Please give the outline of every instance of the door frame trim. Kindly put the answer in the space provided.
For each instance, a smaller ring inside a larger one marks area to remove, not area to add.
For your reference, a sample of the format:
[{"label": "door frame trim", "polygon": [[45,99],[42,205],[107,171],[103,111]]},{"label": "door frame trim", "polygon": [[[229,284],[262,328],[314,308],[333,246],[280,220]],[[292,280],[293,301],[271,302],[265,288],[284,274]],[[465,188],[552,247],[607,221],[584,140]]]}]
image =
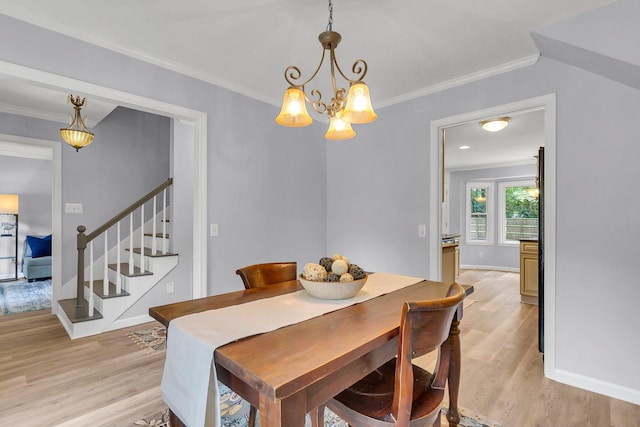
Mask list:
[{"label": "door frame trim", "polygon": [[429,280],[441,280],[441,242],[442,212],[441,194],[443,182],[442,145],[442,129],[494,116],[499,116],[540,109],[544,110],[545,158],[544,168],[545,178],[545,201],[544,260],[545,264],[544,279],[545,290],[544,295],[544,318],[545,322],[544,339],[544,373],[547,378],[556,379],[556,309],[555,305],[556,249],[556,93],[549,94],[461,114],[431,121],[430,127],[429,168],[429,195],[428,199],[429,215]]}]

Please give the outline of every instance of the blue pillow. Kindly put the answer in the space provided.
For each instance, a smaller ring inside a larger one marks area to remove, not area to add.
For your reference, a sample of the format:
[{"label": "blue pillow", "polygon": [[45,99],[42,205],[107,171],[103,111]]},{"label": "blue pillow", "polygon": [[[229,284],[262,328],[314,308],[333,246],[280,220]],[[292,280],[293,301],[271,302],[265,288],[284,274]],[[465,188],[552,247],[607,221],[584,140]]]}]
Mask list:
[{"label": "blue pillow", "polygon": [[51,256],[51,234],[44,237],[26,236],[27,242],[30,248],[31,248],[32,258],[36,258],[40,257]]}]

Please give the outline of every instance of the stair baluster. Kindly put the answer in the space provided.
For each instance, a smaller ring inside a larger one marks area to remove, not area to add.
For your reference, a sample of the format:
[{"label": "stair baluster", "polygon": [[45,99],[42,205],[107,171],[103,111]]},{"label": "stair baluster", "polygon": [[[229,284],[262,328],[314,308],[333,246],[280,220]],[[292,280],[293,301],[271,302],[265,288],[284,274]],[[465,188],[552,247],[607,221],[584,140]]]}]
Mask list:
[{"label": "stair baluster", "polygon": [[93,260],[94,262],[93,244],[92,240],[89,244],[89,306],[88,310],[89,312],[89,316],[94,316],[94,297],[93,293],[94,285],[94,267]]},{"label": "stair baluster", "polygon": [[134,228],[133,226],[134,216],[133,212],[131,212],[130,217],[130,221],[129,242],[129,275],[133,275],[134,273],[134,268],[133,247],[133,232]]},{"label": "stair baluster", "polygon": [[144,206],[143,204],[141,207],[141,215],[140,238],[140,263],[139,268],[140,266],[140,272],[145,271],[144,254],[144,227],[145,223]]},{"label": "stair baluster", "polygon": [[103,295],[108,295],[109,291],[108,260],[108,255],[107,257],[108,251],[108,234],[105,230],[104,237],[104,261],[103,284]]},{"label": "stair baluster", "polygon": [[163,214],[162,218],[163,222],[162,233],[163,238],[162,242],[163,250],[163,254],[166,254],[167,252],[166,231],[166,210],[167,204],[166,200],[167,196],[167,192],[166,187],[163,191]]},{"label": "stair baluster", "polygon": [[122,289],[121,278],[121,236],[120,221],[118,221],[117,226],[117,230],[116,253],[116,294],[120,294]]},{"label": "stair baluster", "polygon": [[155,195],[153,198],[153,206],[152,227],[152,240],[152,246],[151,251],[153,256],[155,256],[157,252],[157,244],[155,236],[156,236],[157,232],[156,220],[157,212],[157,198]]}]

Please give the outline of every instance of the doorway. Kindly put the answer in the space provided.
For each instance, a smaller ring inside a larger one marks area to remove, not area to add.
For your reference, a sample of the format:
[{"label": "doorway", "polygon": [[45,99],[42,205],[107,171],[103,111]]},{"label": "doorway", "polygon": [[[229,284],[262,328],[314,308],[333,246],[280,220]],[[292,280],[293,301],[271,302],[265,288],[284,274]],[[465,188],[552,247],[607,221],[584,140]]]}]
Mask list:
[{"label": "doorway", "polygon": [[[192,298],[198,298],[207,295],[207,242],[206,238],[207,176],[207,117],[206,113],[98,85],[18,65],[0,61],[0,75],[25,83],[66,93],[77,92],[95,99],[109,101],[121,106],[150,113],[173,118],[193,126],[192,140],[193,146],[193,153],[188,170],[192,177],[194,185],[192,202],[193,212],[192,233],[193,251],[191,283],[192,283]],[[46,141],[54,150],[54,170],[58,164],[58,177],[54,184],[53,200],[54,232],[61,232],[61,217],[62,213],[61,194],[61,175],[60,171],[61,145],[59,141]],[[54,260],[52,296],[54,300],[60,299],[62,292],[62,283],[60,258],[62,251],[60,238],[53,240],[52,254]],[[16,142],[33,140],[29,138],[12,137],[17,138]],[[53,304],[53,313],[57,305]]]},{"label": "doorway", "polygon": [[[51,223],[47,225],[42,223],[43,229],[48,228],[53,236],[51,249],[52,261],[51,269],[52,299],[55,295],[55,288],[61,286],[61,242],[59,237],[62,229],[61,202],[61,157],[60,144],[56,141],[42,140],[11,135],[0,135],[0,155],[10,158],[10,157],[51,162],[49,179],[44,181],[51,184]],[[21,254],[18,259],[23,259]],[[28,232],[28,229],[21,228]]]},{"label": "doorway", "polygon": [[444,185],[443,148],[443,129],[470,122],[477,122],[488,117],[499,117],[526,111],[543,110],[544,114],[545,156],[544,173],[545,179],[544,242],[545,271],[544,276],[545,289],[544,298],[544,311],[545,325],[544,329],[545,369],[545,376],[552,378],[555,370],[555,196],[556,177],[555,170],[556,138],[555,132],[556,110],[555,93],[539,97],[432,121],[430,132],[430,146],[429,227],[429,271],[431,280],[441,280],[441,241],[443,212],[442,207],[442,198]]}]

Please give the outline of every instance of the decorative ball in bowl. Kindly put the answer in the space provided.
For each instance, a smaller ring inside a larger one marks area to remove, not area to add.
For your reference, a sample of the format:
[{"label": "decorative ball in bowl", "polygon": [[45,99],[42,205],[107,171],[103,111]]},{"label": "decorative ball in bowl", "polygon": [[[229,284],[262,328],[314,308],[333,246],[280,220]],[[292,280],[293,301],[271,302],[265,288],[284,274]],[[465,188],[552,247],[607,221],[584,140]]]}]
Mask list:
[{"label": "decorative ball in bowl", "polygon": [[308,293],[317,298],[334,300],[347,299],[355,296],[362,288],[367,280],[367,276],[361,279],[355,280],[348,282],[337,282],[315,281],[305,279],[301,274],[299,278],[302,285]]},{"label": "decorative ball in bowl", "polygon": [[336,254],[332,257],[322,257],[318,263],[307,263],[299,279],[306,291],[315,297],[323,299],[346,299],[355,296],[361,289],[364,285],[367,279],[367,275],[365,271],[357,265],[350,262],[348,258],[340,254]]}]

